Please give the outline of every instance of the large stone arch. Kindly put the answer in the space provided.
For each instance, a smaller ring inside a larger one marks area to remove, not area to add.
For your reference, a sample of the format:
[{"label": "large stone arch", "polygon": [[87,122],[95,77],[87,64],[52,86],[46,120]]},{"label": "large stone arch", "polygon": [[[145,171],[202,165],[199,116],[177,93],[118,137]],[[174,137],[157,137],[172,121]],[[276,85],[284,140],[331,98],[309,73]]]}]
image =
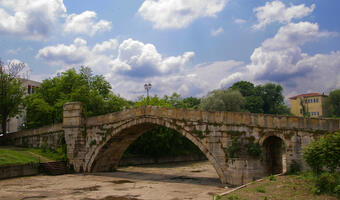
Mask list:
[{"label": "large stone arch", "polygon": [[133,118],[120,123],[120,125],[114,128],[107,138],[105,138],[105,141],[98,145],[96,145],[95,149],[88,153],[84,168],[89,172],[109,171],[116,168],[123,154],[130,144],[147,131],[159,126],[163,126],[174,130],[181,134],[188,139],[198,147],[211,163],[215,169],[222,183],[226,183],[227,179],[226,174],[223,169],[223,166],[219,165],[221,163],[215,156],[211,151],[208,146],[203,144],[203,140],[199,138],[186,128],[175,123],[168,119],[160,118],[155,118],[148,116]]}]

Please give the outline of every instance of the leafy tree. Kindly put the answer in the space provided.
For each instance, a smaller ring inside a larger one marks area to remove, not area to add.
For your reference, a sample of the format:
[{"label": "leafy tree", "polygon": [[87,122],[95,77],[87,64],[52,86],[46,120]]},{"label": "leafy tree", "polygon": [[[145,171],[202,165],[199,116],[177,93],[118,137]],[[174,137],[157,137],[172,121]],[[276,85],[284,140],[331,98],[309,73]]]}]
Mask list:
[{"label": "leafy tree", "polygon": [[241,111],[244,107],[245,100],[241,93],[240,92],[236,90],[226,89],[222,89],[220,90],[215,90],[209,93],[208,96],[204,97],[201,101],[201,102],[200,106],[202,110],[213,111]]},{"label": "leafy tree", "polygon": [[24,89],[21,86],[21,81],[17,79],[18,73],[25,67],[25,63],[17,63],[11,62],[5,67],[0,59],[0,113],[1,129],[4,135],[7,131],[7,120],[10,118],[15,116],[21,112],[24,93]]},{"label": "leafy tree", "polygon": [[62,110],[64,103],[69,102],[78,101],[82,102],[84,111],[86,116],[91,116],[114,112],[121,110],[125,107],[129,107],[130,106],[129,102],[119,96],[112,93],[110,84],[105,80],[103,76],[97,75],[93,75],[91,69],[86,67],[81,67],[80,71],[78,74],[75,69],[71,69],[64,72],[51,79],[44,80],[41,85],[36,94],[28,96],[25,101],[27,112],[26,120],[27,128],[33,128],[53,123],[62,122]]},{"label": "leafy tree", "polygon": [[246,81],[240,81],[233,84],[230,88],[231,89],[240,91],[245,98],[245,104],[244,109],[252,113],[280,114],[289,114],[289,109],[284,103],[284,98],[282,94],[283,88],[279,85],[274,84],[270,83],[263,85],[259,85],[255,87],[254,84]]},{"label": "leafy tree", "polygon": [[186,97],[188,98],[184,98],[183,101],[187,109],[199,109],[199,107],[201,100],[199,98],[193,97]]},{"label": "leafy tree", "polygon": [[250,82],[246,81],[241,81],[234,83],[230,88],[234,90],[239,90],[244,97],[252,96],[256,95],[256,92],[254,84]]},{"label": "leafy tree", "polygon": [[262,98],[257,92],[255,88],[254,84],[246,81],[240,81],[235,83],[230,87],[230,88],[234,90],[239,90],[241,93],[245,98],[245,110],[246,110],[252,113],[262,113],[264,112],[263,109],[264,102]]},{"label": "leafy tree", "polygon": [[289,114],[289,109],[284,103],[284,97],[282,93],[283,89],[282,86],[271,83],[268,83],[264,85],[260,85],[255,87],[256,93],[257,95],[261,96],[262,99],[264,103],[263,105],[263,109],[264,113],[269,114]]},{"label": "leafy tree", "polygon": [[313,142],[307,146],[304,150],[303,154],[304,158],[309,166],[310,166],[316,174],[320,173],[323,169],[327,168],[329,171],[333,173],[336,169],[340,167],[340,131],[336,131],[338,132],[331,133],[323,136],[318,140]]},{"label": "leafy tree", "polygon": [[325,105],[325,106],[328,111],[328,116],[333,117],[340,117],[340,89],[336,89],[338,90],[334,90],[331,92],[330,93],[326,100]]}]

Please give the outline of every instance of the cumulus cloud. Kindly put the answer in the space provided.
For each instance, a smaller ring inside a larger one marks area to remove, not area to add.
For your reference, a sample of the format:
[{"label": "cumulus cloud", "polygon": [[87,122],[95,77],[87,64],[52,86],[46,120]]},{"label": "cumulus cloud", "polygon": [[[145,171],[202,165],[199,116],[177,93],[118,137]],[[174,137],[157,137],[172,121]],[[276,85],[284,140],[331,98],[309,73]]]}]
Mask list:
[{"label": "cumulus cloud", "polygon": [[180,71],[194,56],[194,52],[186,52],[181,56],[172,57],[163,58],[161,54],[157,51],[156,47],[152,44],[145,44],[139,41],[128,39],[120,44],[118,51],[118,56],[113,62],[113,71],[127,76],[138,77],[143,77],[154,76],[164,74],[172,73]]},{"label": "cumulus cloud", "polygon": [[125,97],[130,99],[134,99],[138,96],[145,94],[145,91],[143,85],[149,82],[153,84],[151,91],[151,95],[157,94],[158,96],[171,95],[174,91],[185,97],[190,96],[201,96],[205,95],[210,91],[219,87],[219,80],[236,70],[244,63],[232,60],[228,61],[219,61],[211,63],[200,64],[193,67],[187,66],[179,73],[166,74],[152,77],[144,77],[136,78],[132,77],[128,79],[124,76],[118,74],[114,75],[108,79],[112,85],[113,90]]},{"label": "cumulus cloud", "polygon": [[224,29],[221,27],[217,28],[219,29],[214,29],[211,31],[211,35],[213,36],[217,36],[224,32]]},{"label": "cumulus cloud", "polygon": [[93,47],[93,51],[96,52],[103,52],[115,50],[118,46],[118,40],[116,39],[110,39],[110,40],[102,42],[102,43],[97,44]]},{"label": "cumulus cloud", "polygon": [[280,1],[276,0],[271,2],[267,2],[264,6],[255,8],[254,11],[256,14],[256,18],[257,16],[258,23],[253,26],[254,29],[260,29],[271,23],[276,22],[278,22],[284,24],[291,22],[292,19],[299,19],[307,16],[312,13],[315,8],[315,4],[313,4],[309,7],[304,4],[296,5],[291,5],[290,7],[286,7],[286,5]]},{"label": "cumulus cloud", "polygon": [[220,82],[221,86],[228,87],[233,83],[240,80],[247,80],[259,83],[274,82],[282,84],[287,91],[285,92],[290,93],[294,91],[298,93],[312,91],[320,92],[329,90],[330,88],[339,87],[340,81],[340,52],[332,52],[329,54],[323,54],[309,55],[301,51],[301,46],[308,42],[314,41],[321,38],[333,36],[333,33],[319,31],[319,25],[308,22],[301,22],[299,23],[290,23],[280,28],[277,34],[272,38],[265,40],[260,47],[256,48],[251,56],[251,63],[246,66],[239,71],[232,74],[226,77]]},{"label": "cumulus cloud", "polygon": [[228,0],[164,0],[145,0],[139,9],[138,12],[143,18],[152,22],[154,26],[153,27],[157,29],[180,28],[187,27],[191,23],[198,18],[203,17],[216,17],[216,14],[223,10]]},{"label": "cumulus cloud", "polygon": [[0,0],[0,35],[11,35],[23,37],[30,39],[39,40],[45,39],[51,31],[52,27],[56,24],[58,17],[62,16],[66,13],[66,9],[64,4],[62,0],[48,0],[50,1],[42,0]]},{"label": "cumulus cloud", "polygon": [[64,32],[68,33],[83,34],[87,35],[92,36],[99,32],[102,32],[111,30],[111,22],[105,20],[101,20],[97,21],[96,22],[97,16],[96,12],[92,11],[84,11],[83,13],[79,14],[71,14],[67,16],[66,21],[64,25]]},{"label": "cumulus cloud", "polygon": [[76,38],[73,43],[73,44],[70,45],[60,44],[56,46],[51,46],[43,47],[45,48],[39,50],[37,56],[36,54],[36,58],[42,59],[51,63],[57,64],[68,65],[81,64],[85,62],[88,57],[90,53],[90,51],[87,46],[87,42],[83,39],[79,38]]}]

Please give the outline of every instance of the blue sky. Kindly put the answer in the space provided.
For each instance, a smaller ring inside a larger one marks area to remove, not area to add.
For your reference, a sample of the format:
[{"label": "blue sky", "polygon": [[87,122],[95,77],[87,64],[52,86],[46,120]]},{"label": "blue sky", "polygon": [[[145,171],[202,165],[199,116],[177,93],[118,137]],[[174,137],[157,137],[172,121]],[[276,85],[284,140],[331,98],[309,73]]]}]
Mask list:
[{"label": "blue sky", "polygon": [[99,1],[83,0],[0,0],[0,56],[3,61],[20,61],[27,64],[26,71],[30,71],[30,79],[42,80],[70,68],[85,65],[91,67],[95,74],[103,74],[111,84],[114,92],[131,100],[145,93],[143,86],[148,81],[154,85],[150,93],[160,95],[176,92],[184,96],[202,96],[211,90],[229,86],[237,81],[246,80],[258,84],[273,82],[283,85],[286,97],[308,92],[327,92],[340,87],[340,27],[339,18],[340,0],[276,0],[272,1],[254,0],[143,0],[116,1],[106,0]]}]

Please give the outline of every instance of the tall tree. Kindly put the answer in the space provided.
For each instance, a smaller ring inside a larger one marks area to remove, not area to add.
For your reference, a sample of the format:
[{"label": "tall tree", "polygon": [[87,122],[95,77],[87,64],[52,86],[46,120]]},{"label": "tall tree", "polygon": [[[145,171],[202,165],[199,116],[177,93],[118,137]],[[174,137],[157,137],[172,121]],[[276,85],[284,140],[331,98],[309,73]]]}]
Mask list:
[{"label": "tall tree", "polygon": [[239,90],[245,99],[245,110],[246,110],[252,113],[261,113],[265,112],[263,110],[264,102],[262,98],[259,94],[257,94],[254,84],[250,82],[244,81],[240,81],[235,83],[230,87],[230,88],[234,90]]},{"label": "tall tree", "polygon": [[256,86],[256,91],[257,95],[261,96],[262,99],[264,103],[263,105],[263,109],[264,113],[269,114],[289,114],[289,110],[287,106],[284,103],[284,97],[282,93],[283,89],[281,85],[279,85],[271,83],[266,83],[268,84]]},{"label": "tall tree", "polygon": [[215,90],[209,93],[208,96],[204,97],[201,101],[201,102],[200,106],[202,110],[213,111],[242,111],[244,107],[244,104],[245,100],[241,93],[240,92],[236,90],[226,89],[222,89],[218,90]]},{"label": "tall tree", "polygon": [[20,113],[22,106],[21,108],[22,101],[23,103],[24,90],[21,86],[21,81],[17,79],[19,72],[25,67],[24,63],[9,62],[6,67],[0,59],[0,110],[1,130],[4,135],[7,131],[7,120],[10,118],[15,116]]},{"label": "tall tree", "polygon": [[85,115],[87,116],[93,116],[118,111],[130,106],[128,102],[119,96],[112,93],[110,84],[105,80],[103,76],[97,75],[93,75],[91,69],[86,67],[81,67],[79,74],[75,69],[71,69],[64,72],[51,79],[44,80],[41,85],[36,94],[28,96],[25,100],[25,103],[27,111],[26,122],[27,128],[33,128],[53,123],[62,122],[62,110],[63,104],[67,102],[78,101],[82,102]]},{"label": "tall tree", "polygon": [[340,89],[336,89],[336,90],[331,91],[325,102],[325,106],[328,112],[328,116],[333,117],[340,117]]}]

